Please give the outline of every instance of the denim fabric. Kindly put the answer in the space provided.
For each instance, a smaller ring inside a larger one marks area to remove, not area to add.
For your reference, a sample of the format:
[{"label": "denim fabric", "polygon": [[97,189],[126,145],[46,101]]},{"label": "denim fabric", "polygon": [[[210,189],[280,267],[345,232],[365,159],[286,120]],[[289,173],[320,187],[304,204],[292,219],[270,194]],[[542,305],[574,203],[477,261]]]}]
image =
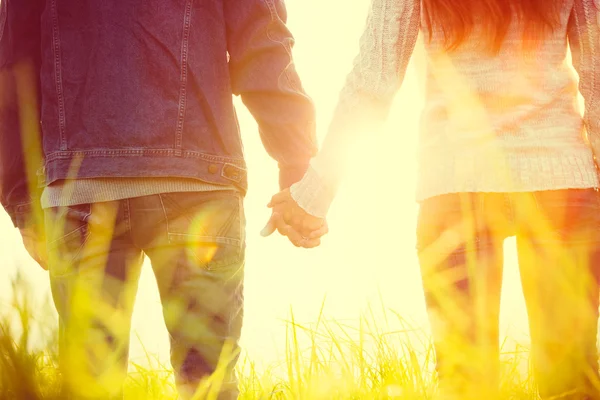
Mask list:
[{"label": "denim fabric", "polygon": [[504,238],[516,235],[520,271],[529,320],[532,345],[531,355],[534,373],[542,399],[599,399],[597,337],[600,257],[600,195],[595,189],[508,194],[466,193],[444,195],[427,200],[421,204],[418,226],[418,249],[426,299],[437,355],[437,367],[441,386],[461,391],[468,387],[481,390],[499,387],[499,317]]},{"label": "denim fabric", "polygon": [[240,133],[232,96],[239,95],[256,120],[266,149],[280,166],[280,187],[288,187],[301,178],[316,150],[314,105],[303,89],[292,59],[293,36],[286,27],[287,13],[283,0],[212,0],[197,2],[186,0],[83,1],[79,0],[3,0],[0,5],[0,76],[7,76],[9,89],[17,78],[11,76],[19,64],[28,64],[34,72],[28,79],[35,95],[39,95],[40,105],[28,104],[33,127],[39,113],[44,160],[28,160],[21,146],[23,131],[18,117],[24,107],[17,89],[3,94],[0,111],[3,122],[0,132],[0,200],[10,213],[16,205],[38,200],[28,186],[32,166],[38,167],[41,187],[68,178],[168,177],[191,178],[220,185],[234,185],[244,192],[247,188],[247,175]]},{"label": "denim fabric", "polygon": [[[122,398],[122,381],[126,378],[131,317],[144,253],[150,259],[162,301],[164,317],[171,341],[171,361],[175,371],[178,390],[184,399],[189,398],[203,380],[212,379],[210,386],[215,389],[220,385],[220,399],[236,399],[238,394],[234,367],[239,354],[239,340],[242,326],[245,237],[245,222],[241,194],[234,191],[217,192],[175,193],[148,196],[118,201],[46,209],[46,215],[52,294],[60,319],[60,357],[69,395],[77,399],[93,398],[97,399]],[[223,368],[217,369],[220,361]]]}]

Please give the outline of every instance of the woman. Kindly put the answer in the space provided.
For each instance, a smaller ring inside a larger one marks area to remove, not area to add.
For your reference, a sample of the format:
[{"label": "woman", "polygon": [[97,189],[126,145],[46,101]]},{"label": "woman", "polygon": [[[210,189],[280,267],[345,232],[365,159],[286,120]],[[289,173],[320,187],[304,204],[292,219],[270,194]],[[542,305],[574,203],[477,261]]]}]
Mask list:
[{"label": "woman", "polygon": [[[460,398],[488,398],[497,392],[499,375],[499,311],[502,270],[502,243],[507,236],[517,236],[519,261],[530,326],[534,372],[542,398],[599,398],[596,341],[598,314],[600,251],[600,199],[594,154],[600,154],[600,10],[593,0],[374,0],[354,68],[348,79],[321,151],[300,183],[274,197],[270,205],[275,211],[271,223],[299,246],[314,247],[327,229],[323,222],[343,173],[348,144],[374,122],[383,120],[401,83],[419,33],[424,32],[427,61],[426,103],[420,135],[417,199],[421,206],[417,232],[418,251],[427,306],[432,326],[441,389]],[[577,79],[572,67],[579,74],[579,90],[586,102],[583,119],[577,105]],[[568,44],[571,49],[573,63],[567,62]]]}]

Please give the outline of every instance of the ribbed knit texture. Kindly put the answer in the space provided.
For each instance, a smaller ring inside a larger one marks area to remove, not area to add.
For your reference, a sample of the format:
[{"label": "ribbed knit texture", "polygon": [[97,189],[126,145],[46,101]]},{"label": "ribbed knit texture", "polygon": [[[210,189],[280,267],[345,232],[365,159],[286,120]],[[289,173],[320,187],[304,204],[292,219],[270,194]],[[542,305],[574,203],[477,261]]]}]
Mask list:
[{"label": "ribbed knit texture", "polygon": [[[586,139],[586,130],[594,149],[600,149],[600,12],[593,0],[565,0],[561,15],[561,25],[532,51],[522,48],[522,24],[515,18],[499,54],[486,53],[477,31],[457,50],[451,53],[445,52],[442,32],[433,28],[432,40],[428,41],[420,0],[373,0],[366,27],[360,42],[360,50],[342,93],[320,153],[312,162],[312,167],[301,182],[291,187],[292,197],[312,215],[325,216],[347,165],[348,148],[358,135],[373,131],[374,123],[382,122],[387,116],[393,99],[401,84],[420,31],[425,32],[427,80],[419,143],[419,175],[416,199],[420,201],[438,195],[457,192],[519,192],[598,187],[598,180],[592,149]],[[579,89],[585,100],[585,116],[581,115],[577,103],[578,89],[576,71],[580,76]],[[573,63],[567,56],[569,42],[572,48]]]},{"label": "ribbed knit texture", "polygon": [[234,186],[225,186],[206,183],[195,179],[177,178],[103,178],[101,179],[74,179],[51,185],[45,188],[42,194],[42,204],[43,208],[112,201],[164,193],[213,191],[222,190],[236,190]]}]

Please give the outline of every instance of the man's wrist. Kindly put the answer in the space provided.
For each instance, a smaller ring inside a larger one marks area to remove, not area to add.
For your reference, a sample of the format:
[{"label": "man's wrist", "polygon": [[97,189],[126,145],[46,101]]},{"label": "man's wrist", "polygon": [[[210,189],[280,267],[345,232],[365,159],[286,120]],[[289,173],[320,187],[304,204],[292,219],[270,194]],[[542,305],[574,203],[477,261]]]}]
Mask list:
[{"label": "man's wrist", "polygon": [[279,174],[279,180],[280,190],[284,190],[290,188],[293,184],[298,182],[302,179],[309,167],[309,163],[307,160],[307,163],[303,165],[298,165],[291,167],[280,167]]}]

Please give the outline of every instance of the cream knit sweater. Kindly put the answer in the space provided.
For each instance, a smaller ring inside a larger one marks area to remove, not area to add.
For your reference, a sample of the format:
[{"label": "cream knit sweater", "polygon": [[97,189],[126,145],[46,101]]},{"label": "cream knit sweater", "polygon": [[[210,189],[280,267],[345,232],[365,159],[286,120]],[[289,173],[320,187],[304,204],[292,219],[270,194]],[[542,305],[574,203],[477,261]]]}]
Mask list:
[{"label": "cream knit sweater", "polygon": [[[522,44],[523,26],[515,20],[498,55],[492,55],[482,50],[476,33],[457,51],[450,53],[444,51],[442,34],[434,29],[432,41],[425,40],[427,59],[426,105],[422,115],[419,145],[419,170],[417,201],[444,194],[459,192],[518,192],[599,187],[592,148],[600,149],[600,0],[564,0],[560,27],[533,50],[524,50]],[[325,216],[344,172],[344,165],[352,161],[346,149],[358,135],[369,134],[386,117],[393,99],[401,84],[420,30],[427,32],[419,0],[373,0],[366,28],[360,42],[360,52],[348,77],[321,151],[302,181],[292,186],[292,197],[308,212],[317,216]],[[577,104],[578,88],[585,101],[585,115],[581,115]],[[569,43],[573,59],[567,59]]]}]

